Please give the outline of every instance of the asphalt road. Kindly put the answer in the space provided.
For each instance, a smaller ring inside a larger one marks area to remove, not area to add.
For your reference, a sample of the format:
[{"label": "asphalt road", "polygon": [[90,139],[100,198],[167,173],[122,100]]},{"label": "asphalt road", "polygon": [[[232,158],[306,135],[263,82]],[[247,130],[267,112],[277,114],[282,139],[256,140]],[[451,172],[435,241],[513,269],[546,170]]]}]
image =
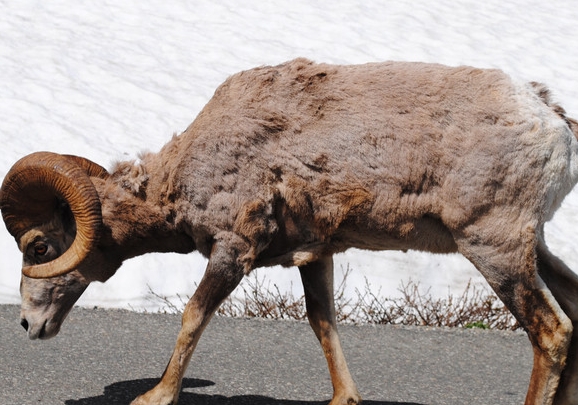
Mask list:
[{"label": "asphalt road", "polygon": [[[139,314],[126,311],[73,309],[58,336],[48,341],[29,341],[19,323],[19,309],[14,306],[0,306],[0,405],[42,404],[93,405],[128,404],[134,397],[155,385],[166,365],[180,326],[180,316],[161,314]],[[381,326],[341,325],[340,330],[350,368],[367,405],[408,405],[523,404],[531,367],[531,347],[523,333],[491,331]],[[300,322],[235,319],[215,317],[204,333],[186,374],[179,404],[218,405],[232,404],[275,405],[319,405],[328,403],[332,390],[321,349],[308,325]]]}]

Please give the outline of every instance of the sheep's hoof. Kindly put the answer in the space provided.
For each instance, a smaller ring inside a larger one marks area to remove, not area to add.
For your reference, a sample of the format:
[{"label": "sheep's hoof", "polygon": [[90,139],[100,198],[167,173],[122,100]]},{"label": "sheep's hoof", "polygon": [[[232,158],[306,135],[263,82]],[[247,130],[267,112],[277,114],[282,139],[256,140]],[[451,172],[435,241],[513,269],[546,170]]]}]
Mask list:
[{"label": "sheep's hoof", "polygon": [[152,389],[146,393],[139,396],[132,401],[130,405],[177,405],[178,397],[174,399],[172,395],[167,395],[166,393],[158,392],[158,390]]},{"label": "sheep's hoof", "polygon": [[357,393],[351,395],[338,396],[334,396],[329,405],[357,405],[362,403],[362,401],[361,396]]}]

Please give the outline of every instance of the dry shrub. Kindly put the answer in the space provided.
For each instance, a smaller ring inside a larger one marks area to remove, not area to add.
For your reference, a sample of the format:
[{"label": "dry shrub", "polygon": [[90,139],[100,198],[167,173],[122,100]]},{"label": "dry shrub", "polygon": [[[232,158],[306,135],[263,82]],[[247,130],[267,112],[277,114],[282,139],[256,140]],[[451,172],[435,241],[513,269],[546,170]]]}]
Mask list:
[{"label": "dry shrub", "polygon": [[455,296],[448,292],[447,298],[435,298],[427,291],[421,293],[419,284],[410,280],[399,288],[402,297],[396,298],[381,297],[380,290],[375,294],[367,281],[363,292],[357,291],[357,318],[359,322],[366,323],[424,326],[477,328],[511,330],[520,328],[512,315],[494,293],[485,288],[475,287],[469,282],[461,295]]},{"label": "dry shrub", "polygon": [[[477,328],[511,330],[519,328],[517,322],[495,294],[487,288],[477,287],[469,283],[461,295],[455,297],[449,290],[446,298],[434,298],[428,290],[421,292],[419,283],[410,280],[406,283],[402,282],[399,289],[401,296],[396,298],[384,297],[381,293],[381,288],[375,292],[367,280],[363,291],[357,290],[354,297],[345,297],[346,282],[351,270],[348,266],[343,273],[343,277],[335,289],[335,302],[337,321],[341,323],[361,323],[423,326]],[[291,289],[283,293],[277,285],[255,276],[247,278],[241,285],[243,295],[242,299],[228,297],[217,311],[217,315],[232,317],[251,317],[271,319],[285,319],[302,320],[306,319],[305,301],[304,296],[295,297]],[[188,299],[177,295],[179,303],[175,303],[165,297],[155,293],[149,286],[149,293],[151,298],[164,304],[164,312],[181,313]]]},{"label": "dry shrub", "polygon": [[272,319],[290,319],[301,320],[306,319],[304,296],[296,298],[292,292],[292,287],[288,292],[282,293],[277,285],[273,284],[272,290],[269,282],[265,288],[265,279],[260,280],[256,277],[253,279],[247,277],[246,282],[241,285],[243,292],[244,298],[239,300],[229,296],[221,305],[217,311],[217,315],[232,317],[250,317]]}]

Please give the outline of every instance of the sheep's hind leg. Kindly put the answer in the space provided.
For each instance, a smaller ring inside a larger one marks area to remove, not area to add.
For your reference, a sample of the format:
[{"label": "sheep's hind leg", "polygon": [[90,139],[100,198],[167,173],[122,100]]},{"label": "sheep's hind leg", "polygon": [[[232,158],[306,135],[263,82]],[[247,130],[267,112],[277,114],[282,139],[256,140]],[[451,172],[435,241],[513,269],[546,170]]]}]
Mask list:
[{"label": "sheep's hind leg", "polygon": [[347,366],[336,327],[336,322],[333,287],[333,262],[332,257],[325,257],[315,262],[299,267],[302,280],[304,287],[308,319],[315,334],[320,342],[326,358],[333,386],[334,394],[330,405],[349,405],[361,403],[361,399]]},{"label": "sheep's hind leg", "polygon": [[196,291],[185,307],[182,319],[182,324],[173,353],[160,382],[151,390],[135,399],[130,405],[173,405],[177,404],[183,376],[193,352],[202,333],[216,310],[223,300],[231,293],[241,280],[244,274],[243,269],[237,260],[239,248],[229,242],[217,241],[213,247],[206,271]]},{"label": "sheep's hind leg", "polygon": [[[524,405],[553,405],[561,373],[565,363],[572,334],[572,323],[538,274],[537,267],[537,237],[533,229],[527,229],[517,241],[504,242],[502,238],[494,238],[502,241],[496,246],[485,242],[483,237],[475,236],[471,241],[457,238],[458,250],[471,261],[484,276],[490,285],[526,331],[532,345],[534,354],[534,364]],[[472,234],[484,235],[484,229],[477,229]]]},{"label": "sheep's hind leg", "polygon": [[567,316],[571,319],[574,328],[566,362],[555,397],[554,405],[578,405],[578,276],[559,259],[550,253],[543,241],[540,241],[537,248],[538,262],[538,269],[540,276],[545,282],[560,305]]}]

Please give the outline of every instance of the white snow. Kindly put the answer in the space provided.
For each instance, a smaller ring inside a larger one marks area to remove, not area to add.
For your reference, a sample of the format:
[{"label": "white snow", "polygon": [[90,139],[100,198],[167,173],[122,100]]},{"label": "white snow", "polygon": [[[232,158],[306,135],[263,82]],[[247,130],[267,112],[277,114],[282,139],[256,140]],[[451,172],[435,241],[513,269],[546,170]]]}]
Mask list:
[{"label": "white snow", "polygon": [[[577,8],[574,1],[474,0],[351,1],[269,0],[182,0],[66,1],[0,0],[0,178],[4,177],[13,163],[23,155],[40,150],[81,155],[107,166],[120,159],[134,159],[141,150],[157,151],[176,132],[184,131],[226,76],[255,66],[278,63],[299,56],[330,63],[359,63],[388,60],[411,60],[501,68],[517,79],[545,81],[571,116],[578,116],[578,84],[575,77],[578,64]],[[336,269],[350,267],[354,270],[349,280],[349,292],[364,285],[364,277],[383,292],[394,296],[401,280],[420,280],[425,289],[430,286],[434,294],[445,295],[449,287],[459,293],[469,279],[483,282],[470,263],[458,256],[436,256],[419,253],[350,251],[337,257]],[[199,255],[153,254],[128,261],[108,283],[92,285],[78,304],[155,310],[155,304],[147,300],[148,285],[161,295],[191,295],[202,274],[205,262]],[[578,259],[574,253],[578,215],[578,193],[573,191],[546,230],[550,248],[576,270]],[[0,228],[0,303],[19,303],[20,254],[10,234]],[[296,269],[258,270],[282,288],[293,286],[295,294],[301,293]]]}]

